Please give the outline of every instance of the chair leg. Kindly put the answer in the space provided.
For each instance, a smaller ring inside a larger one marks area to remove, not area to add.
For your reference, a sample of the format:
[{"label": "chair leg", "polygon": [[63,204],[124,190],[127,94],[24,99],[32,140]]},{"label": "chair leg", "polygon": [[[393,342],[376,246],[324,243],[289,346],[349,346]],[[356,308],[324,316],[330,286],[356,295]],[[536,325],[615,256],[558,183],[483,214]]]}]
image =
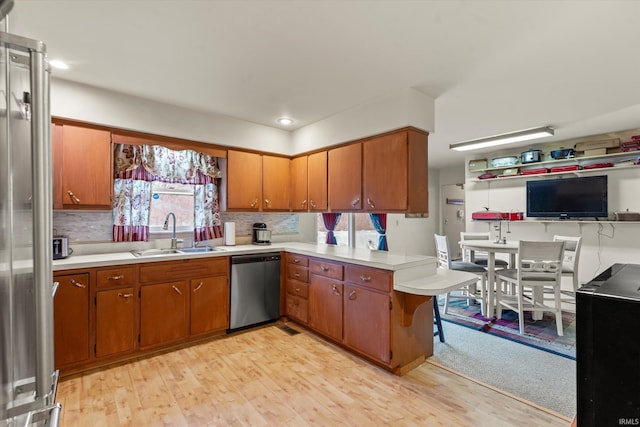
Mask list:
[{"label": "chair leg", "polygon": [[555,301],[555,313],[557,329],[558,336],[563,336],[562,312],[561,307],[561,290],[559,284],[554,287]]},{"label": "chair leg", "polygon": [[524,321],[523,300],[523,292],[524,290],[522,286],[520,285],[519,284],[517,289],[518,307],[519,329],[519,334],[522,335],[524,334]]},{"label": "chair leg", "polygon": [[445,297],[444,309],[444,313],[447,314],[448,312],[449,301],[450,293],[448,292]]},{"label": "chair leg", "polygon": [[438,334],[440,342],[444,343],[445,341],[441,319],[438,305],[436,299],[434,299],[434,317],[436,324],[437,330],[434,334],[434,336]]},{"label": "chair leg", "polygon": [[502,286],[507,282],[501,281],[501,283],[496,288],[495,308],[496,312],[496,318],[500,319],[502,316],[502,302],[501,304],[502,296]]}]

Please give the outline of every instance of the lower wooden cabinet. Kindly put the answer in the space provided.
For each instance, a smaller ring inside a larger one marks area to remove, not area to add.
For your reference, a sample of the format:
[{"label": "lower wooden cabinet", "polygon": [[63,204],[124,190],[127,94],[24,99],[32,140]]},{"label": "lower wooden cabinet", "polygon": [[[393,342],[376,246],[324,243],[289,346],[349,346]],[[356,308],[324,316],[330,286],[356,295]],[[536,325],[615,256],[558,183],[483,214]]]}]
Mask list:
[{"label": "lower wooden cabinet", "polygon": [[333,279],[316,275],[311,275],[311,283],[309,289],[309,318],[308,322],[309,326],[326,336],[338,341],[342,341],[342,329],[343,283]]},{"label": "lower wooden cabinet", "polygon": [[137,299],[133,288],[122,288],[112,290],[98,291],[95,298],[96,312],[96,330],[95,357],[103,357],[133,351],[137,340],[135,315],[136,311]]},{"label": "lower wooden cabinet", "polygon": [[230,298],[229,287],[227,276],[216,276],[207,278],[191,280],[190,285],[190,331],[191,335],[199,335],[205,333],[229,329],[229,302]]},{"label": "lower wooden cabinet", "polygon": [[308,324],[308,301],[307,299],[287,294],[286,297],[286,315],[304,324]]},{"label": "lower wooden cabinet", "polygon": [[146,348],[173,342],[185,338],[189,335],[189,284],[185,281],[180,281],[141,286],[140,297],[140,348]]},{"label": "lower wooden cabinet", "polygon": [[377,292],[345,283],[344,298],[343,343],[357,351],[388,364],[391,358],[390,349],[390,334],[391,300],[389,294]]},{"label": "lower wooden cabinet", "polygon": [[90,289],[89,274],[66,275],[54,276],[54,280],[60,284],[54,298],[54,349],[55,366],[59,368],[84,362],[90,358],[90,312],[89,308]]}]

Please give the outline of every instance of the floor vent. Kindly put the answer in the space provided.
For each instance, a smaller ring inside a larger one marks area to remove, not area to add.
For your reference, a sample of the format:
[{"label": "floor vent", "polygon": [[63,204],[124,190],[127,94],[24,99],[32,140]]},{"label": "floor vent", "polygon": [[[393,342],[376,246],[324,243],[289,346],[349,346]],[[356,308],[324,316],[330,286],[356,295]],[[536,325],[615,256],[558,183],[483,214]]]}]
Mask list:
[{"label": "floor vent", "polygon": [[299,331],[292,328],[286,325],[280,325],[279,328],[280,329],[292,336],[300,333]]}]

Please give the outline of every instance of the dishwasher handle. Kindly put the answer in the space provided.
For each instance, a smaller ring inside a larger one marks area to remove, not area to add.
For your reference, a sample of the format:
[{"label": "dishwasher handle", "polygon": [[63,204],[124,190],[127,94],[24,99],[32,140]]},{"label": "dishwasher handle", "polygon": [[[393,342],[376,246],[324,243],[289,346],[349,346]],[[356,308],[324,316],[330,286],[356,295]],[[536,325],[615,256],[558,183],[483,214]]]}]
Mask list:
[{"label": "dishwasher handle", "polygon": [[231,265],[252,263],[268,261],[275,261],[280,260],[280,254],[261,254],[257,255],[237,255],[231,257]]}]

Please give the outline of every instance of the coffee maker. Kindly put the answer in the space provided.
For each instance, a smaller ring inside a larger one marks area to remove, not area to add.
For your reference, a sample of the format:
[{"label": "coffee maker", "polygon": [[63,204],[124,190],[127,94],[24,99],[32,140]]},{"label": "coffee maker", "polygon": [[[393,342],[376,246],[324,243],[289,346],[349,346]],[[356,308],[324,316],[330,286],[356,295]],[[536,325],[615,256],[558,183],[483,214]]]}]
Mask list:
[{"label": "coffee maker", "polygon": [[252,240],[252,244],[259,245],[270,245],[271,234],[271,230],[267,230],[267,225],[264,223],[254,223],[253,225]]}]

